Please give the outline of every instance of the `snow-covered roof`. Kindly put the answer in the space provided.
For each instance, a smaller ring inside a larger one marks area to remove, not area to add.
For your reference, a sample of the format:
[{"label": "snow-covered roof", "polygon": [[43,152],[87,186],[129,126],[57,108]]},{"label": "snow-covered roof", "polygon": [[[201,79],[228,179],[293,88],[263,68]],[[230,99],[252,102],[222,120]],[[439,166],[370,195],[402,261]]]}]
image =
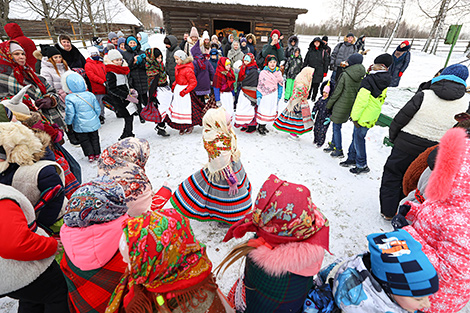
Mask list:
[{"label": "snow-covered roof", "polygon": [[[143,25],[120,0],[105,0],[104,5],[106,12],[106,18],[108,23],[134,25]],[[8,17],[11,20],[19,19],[24,20],[42,20],[42,16],[30,8],[26,1],[12,1],[10,4],[10,9]],[[106,23],[104,14],[102,14],[103,8],[103,2],[98,5],[92,5],[92,10],[96,11],[93,15],[95,19],[95,23]],[[75,20],[76,16],[72,11],[63,14],[61,18]],[[40,0],[31,0],[37,2],[38,7],[42,6]],[[89,21],[86,15],[83,20],[84,22],[88,23]],[[66,1],[63,1],[64,5],[68,5]]]},{"label": "snow-covered roof", "polygon": [[255,1],[251,0],[172,0],[176,2],[181,1],[202,2],[214,4],[246,5],[251,6],[262,6],[279,7],[299,9],[305,9],[309,4],[304,1],[295,1],[291,2],[285,1],[260,0]]}]

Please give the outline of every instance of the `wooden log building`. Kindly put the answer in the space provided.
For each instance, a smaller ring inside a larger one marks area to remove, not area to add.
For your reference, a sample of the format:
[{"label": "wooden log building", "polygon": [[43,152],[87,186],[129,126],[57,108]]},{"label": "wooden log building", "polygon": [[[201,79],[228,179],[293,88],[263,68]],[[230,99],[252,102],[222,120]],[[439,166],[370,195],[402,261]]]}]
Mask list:
[{"label": "wooden log building", "polygon": [[183,37],[184,33],[189,33],[192,26],[196,27],[201,35],[204,30],[208,31],[210,35],[217,34],[222,31],[225,35],[233,30],[243,34],[253,33],[257,39],[257,49],[267,43],[269,35],[273,29],[279,29],[284,36],[285,45],[289,36],[294,34],[295,24],[299,14],[304,14],[308,12],[307,9],[270,6],[250,5],[231,3],[220,3],[191,1],[169,0],[148,0],[149,3],[161,9],[163,13],[164,25],[167,33],[176,36],[180,41]]}]

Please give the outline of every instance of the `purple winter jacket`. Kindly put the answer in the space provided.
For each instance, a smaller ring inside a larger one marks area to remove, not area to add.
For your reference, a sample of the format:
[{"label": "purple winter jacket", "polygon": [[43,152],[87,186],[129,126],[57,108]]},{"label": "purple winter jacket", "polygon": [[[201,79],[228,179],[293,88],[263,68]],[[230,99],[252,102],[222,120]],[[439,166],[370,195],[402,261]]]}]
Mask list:
[{"label": "purple winter jacket", "polygon": [[197,85],[194,90],[197,96],[210,94],[211,88],[211,81],[213,80],[215,72],[214,69],[209,60],[208,61],[202,53],[200,48],[199,39],[191,49],[191,53],[194,59],[193,63],[195,75],[197,80]]}]

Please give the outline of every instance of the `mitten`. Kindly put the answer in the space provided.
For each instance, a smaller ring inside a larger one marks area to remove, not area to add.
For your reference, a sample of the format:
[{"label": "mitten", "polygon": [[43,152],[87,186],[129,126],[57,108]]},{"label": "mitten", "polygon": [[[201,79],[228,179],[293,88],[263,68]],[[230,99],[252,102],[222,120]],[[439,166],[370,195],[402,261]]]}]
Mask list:
[{"label": "mitten", "polygon": [[324,72],[323,77],[326,77],[327,75],[327,73],[325,73]]},{"label": "mitten", "polygon": [[401,77],[402,77],[403,73],[404,72],[399,72],[398,76]]},{"label": "mitten", "polygon": [[406,216],[410,210],[411,208],[412,207],[408,204],[402,204],[404,205],[400,205],[398,209],[398,214],[400,214],[404,216]]},{"label": "mitten", "polygon": [[183,97],[187,94],[186,93],[183,89],[182,92],[181,90],[179,94],[182,98]]},{"label": "mitten", "polygon": [[409,224],[405,217],[401,214],[397,214],[397,215],[393,217],[391,224],[394,229],[395,230],[400,229],[404,227],[409,225]]}]

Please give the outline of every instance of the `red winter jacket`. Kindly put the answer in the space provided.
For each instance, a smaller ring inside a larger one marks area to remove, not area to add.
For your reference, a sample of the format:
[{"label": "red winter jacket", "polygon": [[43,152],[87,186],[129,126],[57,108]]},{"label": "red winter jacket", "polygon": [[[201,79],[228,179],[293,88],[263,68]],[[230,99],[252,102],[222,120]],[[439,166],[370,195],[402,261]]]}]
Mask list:
[{"label": "red winter jacket", "polygon": [[187,87],[182,91],[186,94],[190,93],[197,86],[197,82],[196,77],[194,71],[194,66],[192,62],[192,57],[188,58],[183,62],[185,62],[190,59],[189,63],[179,64],[181,65],[176,65],[175,70],[175,81],[173,84],[172,88],[174,89],[176,85],[176,84],[181,85],[187,85]]},{"label": "red winter jacket", "polygon": [[45,259],[53,255],[57,249],[57,242],[54,238],[41,236],[33,232],[29,229],[27,220],[20,206],[13,200],[6,199],[0,201],[1,210],[0,211],[0,221],[3,221],[0,227],[0,238],[2,238],[2,243],[0,246],[0,257],[7,259],[12,259],[20,261],[32,261]]},{"label": "red winter jacket", "polygon": [[29,66],[34,70],[37,59],[33,56],[33,52],[36,50],[36,46],[34,42],[28,37],[24,36],[23,32],[18,24],[14,23],[9,23],[4,26],[4,30],[11,40],[15,40],[19,42],[22,47],[25,51],[27,59],[26,61]]},{"label": "red winter jacket", "polygon": [[90,81],[93,94],[98,95],[102,95],[107,93],[104,84],[106,81],[106,73],[105,66],[103,62],[94,60],[90,58],[87,58],[85,66],[85,72]]}]

